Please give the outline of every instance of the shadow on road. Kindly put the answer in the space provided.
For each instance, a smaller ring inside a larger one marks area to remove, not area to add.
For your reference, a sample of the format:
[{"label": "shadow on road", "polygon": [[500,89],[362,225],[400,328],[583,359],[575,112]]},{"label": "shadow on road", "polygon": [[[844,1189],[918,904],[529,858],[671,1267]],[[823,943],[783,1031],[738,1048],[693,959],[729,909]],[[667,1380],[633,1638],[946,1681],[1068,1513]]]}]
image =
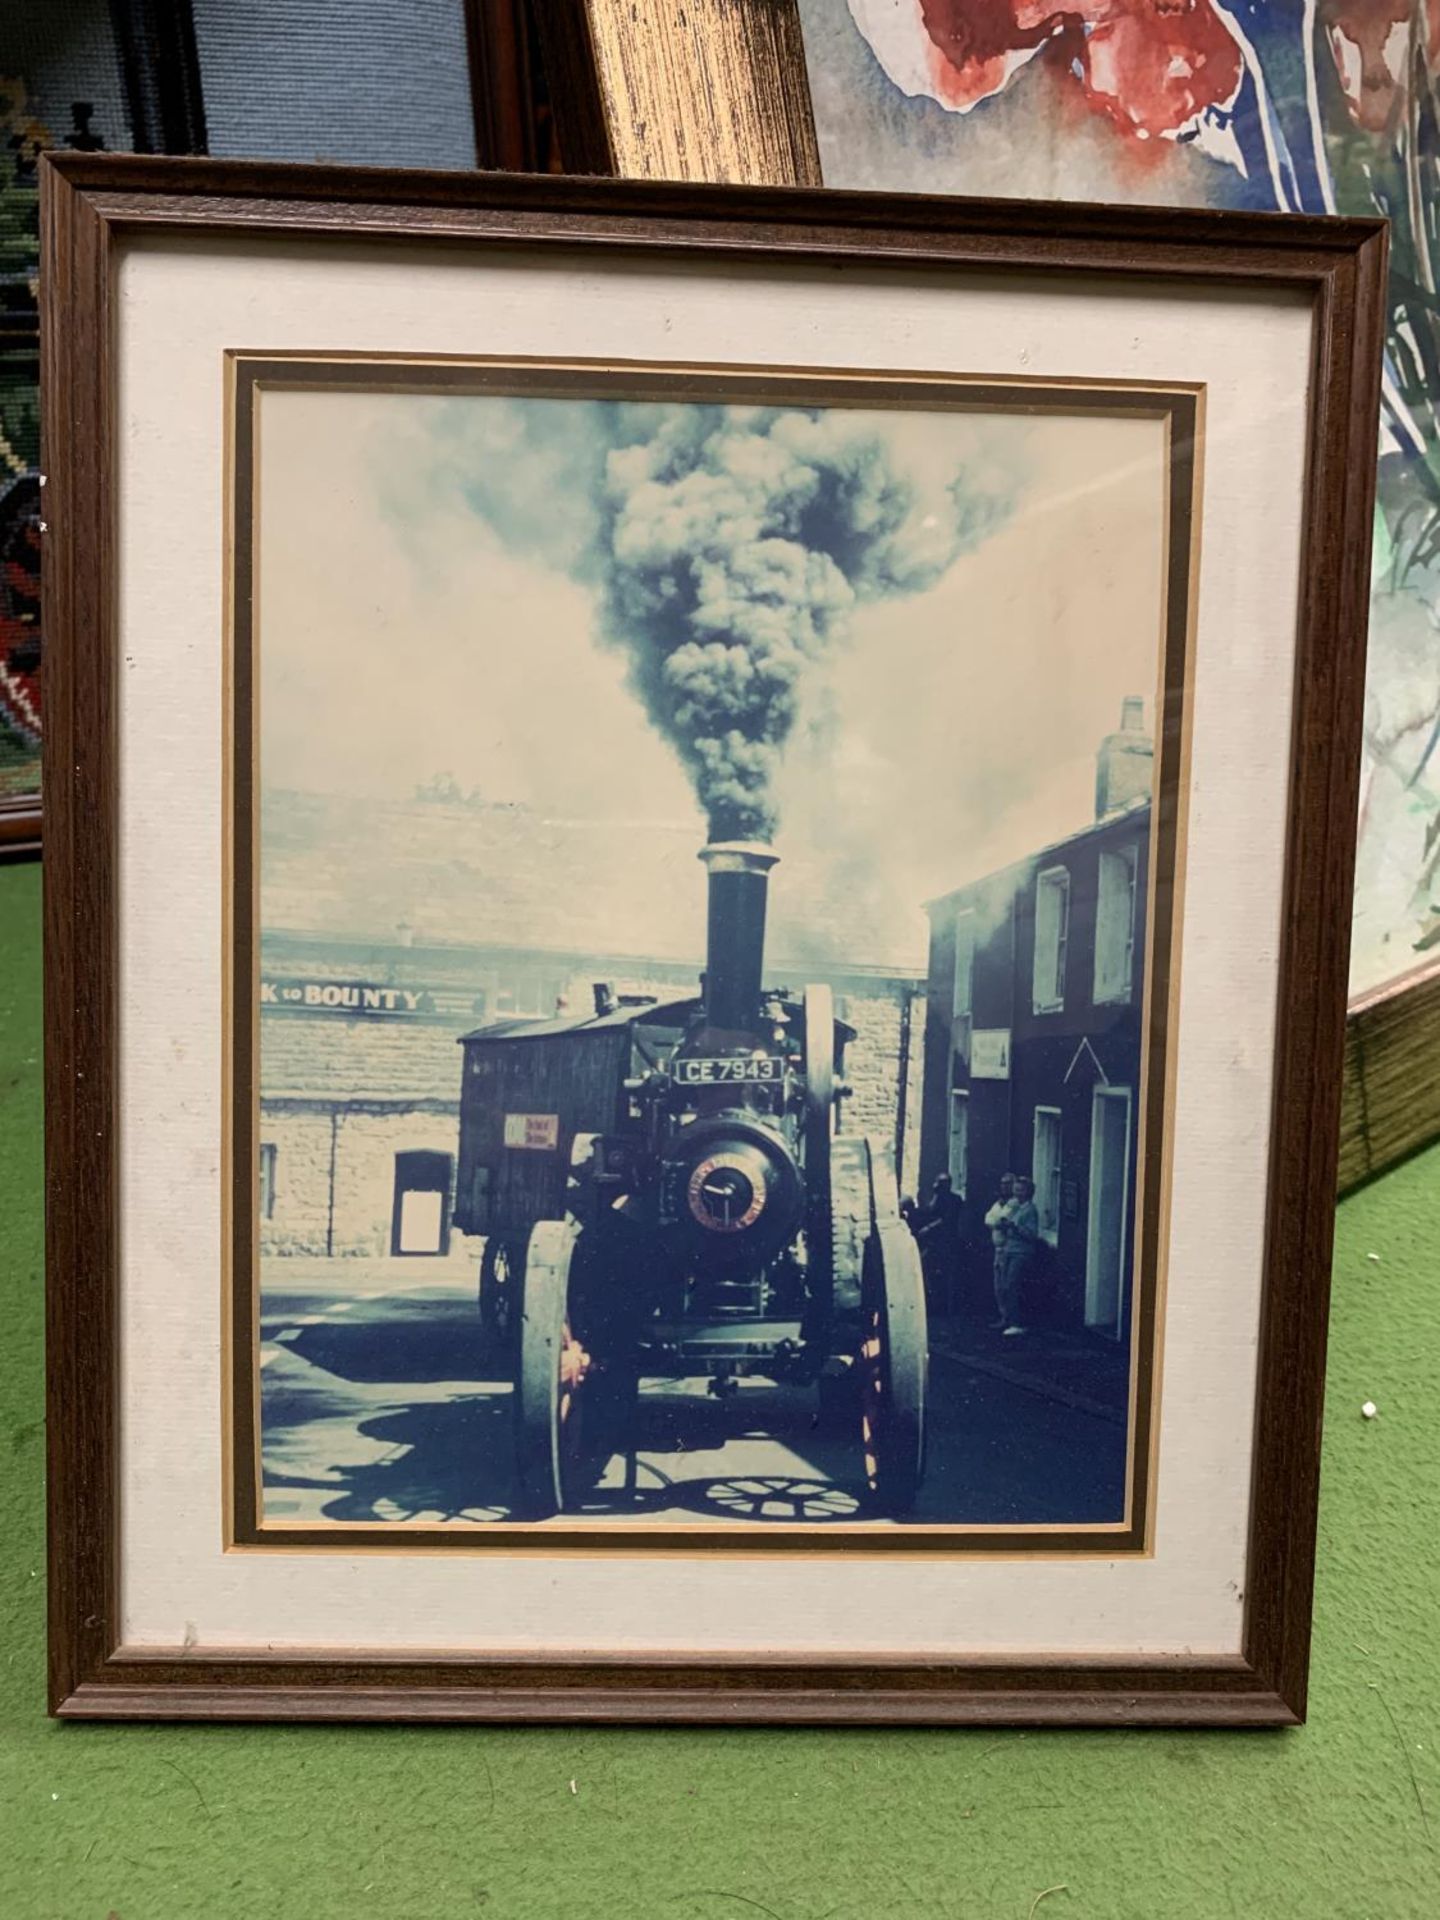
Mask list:
[{"label": "shadow on road", "polygon": [[[362,1383],[412,1383],[463,1380],[482,1381],[495,1377],[495,1369],[485,1349],[477,1315],[469,1303],[459,1312],[450,1301],[435,1304],[423,1299],[401,1303],[409,1310],[403,1317],[393,1309],[381,1325],[363,1313],[343,1318],[316,1318],[296,1329],[293,1318],[287,1343],[289,1350],[341,1380]],[[284,1327],[285,1315],[276,1313],[275,1321]],[[272,1314],[267,1300],[267,1322]]]},{"label": "shadow on road", "polygon": [[[377,1382],[362,1327],[306,1326],[286,1343],[281,1361],[263,1372],[266,1508],[270,1517],[356,1523],[505,1521],[516,1517],[511,1395],[504,1383],[456,1383],[456,1370],[479,1355],[458,1354],[452,1341],[406,1342],[403,1368],[391,1353],[388,1383]],[[693,1382],[646,1381],[642,1388],[627,1450],[595,1461],[590,1489],[577,1504],[578,1516],[820,1524],[864,1517],[858,1445],[819,1430],[810,1393],[753,1388],[722,1402]],[[406,1386],[434,1391],[397,1405]]]},{"label": "shadow on road", "polygon": [[[517,1518],[510,1390],[496,1356],[486,1351],[470,1298],[408,1295],[345,1301],[265,1298],[261,1373],[267,1518],[285,1523],[503,1522]],[[814,1390],[747,1382],[723,1400],[707,1393],[702,1380],[645,1380],[623,1452],[601,1459],[577,1513],[593,1518],[821,1525],[877,1518],[863,1484],[858,1422],[820,1423]],[[932,1353],[929,1470],[915,1511],[896,1524],[1034,1525],[1112,1523],[1124,1513],[1125,1427],[1046,1380],[1012,1379],[1018,1358],[1005,1352],[1005,1373],[940,1347]]]},{"label": "shadow on road", "polygon": [[[267,1512],[282,1507],[285,1490],[310,1489],[324,1494],[319,1517],[336,1522],[393,1522],[411,1520],[502,1520],[510,1517],[515,1498],[509,1396],[479,1394],[471,1397],[423,1401],[352,1423],[349,1430],[371,1445],[364,1450],[372,1457],[328,1465],[320,1475],[286,1471],[281,1464],[288,1448],[284,1403],[266,1409],[267,1468],[266,1479]],[[316,1454],[313,1416],[307,1416],[302,1435],[307,1454]]]}]

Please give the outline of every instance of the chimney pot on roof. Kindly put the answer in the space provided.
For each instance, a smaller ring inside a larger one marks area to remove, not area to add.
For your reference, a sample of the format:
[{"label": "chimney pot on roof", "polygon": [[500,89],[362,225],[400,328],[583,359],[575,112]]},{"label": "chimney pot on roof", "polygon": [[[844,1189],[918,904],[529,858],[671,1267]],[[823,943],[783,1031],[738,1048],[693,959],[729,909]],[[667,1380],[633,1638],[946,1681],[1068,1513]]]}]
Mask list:
[{"label": "chimney pot on roof", "polygon": [[1123,698],[1120,728],[1103,739],[1097,757],[1096,795],[1095,810],[1097,820],[1142,798],[1148,798],[1152,790],[1153,742],[1144,725],[1144,701],[1140,695],[1128,695]]}]

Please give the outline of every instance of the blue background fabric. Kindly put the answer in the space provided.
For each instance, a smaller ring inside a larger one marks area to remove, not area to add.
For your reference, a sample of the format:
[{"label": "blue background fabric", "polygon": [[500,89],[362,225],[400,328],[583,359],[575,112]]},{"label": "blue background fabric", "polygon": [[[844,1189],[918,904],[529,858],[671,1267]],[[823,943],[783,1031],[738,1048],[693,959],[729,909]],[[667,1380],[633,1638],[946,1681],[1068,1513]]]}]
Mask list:
[{"label": "blue background fabric", "polygon": [[410,0],[402,7],[333,0],[193,0],[210,150],[215,156],[460,169],[477,164],[462,0]]}]

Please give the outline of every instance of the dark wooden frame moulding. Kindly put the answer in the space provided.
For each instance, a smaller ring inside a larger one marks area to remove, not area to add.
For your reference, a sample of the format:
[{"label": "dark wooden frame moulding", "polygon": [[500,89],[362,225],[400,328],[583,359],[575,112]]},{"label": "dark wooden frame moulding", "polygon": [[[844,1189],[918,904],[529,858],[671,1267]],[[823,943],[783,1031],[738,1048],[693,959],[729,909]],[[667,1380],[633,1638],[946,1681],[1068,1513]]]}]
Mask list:
[{"label": "dark wooden frame moulding", "polygon": [[561,160],[568,172],[729,184],[821,186],[821,174],[796,0],[633,0],[525,0],[536,27]]},{"label": "dark wooden frame moulding", "polygon": [[463,0],[477,166],[524,172],[557,172],[553,118],[546,95],[533,0]]},{"label": "dark wooden frame moulding", "polygon": [[42,809],[39,799],[28,794],[0,797],[0,862],[38,857],[42,849]]},{"label": "dark wooden frame moulding", "polygon": [[[325,1719],[1290,1725],[1304,1718],[1341,1079],[1387,237],[1383,222],[652,184],[502,175],[455,175],[65,154],[43,166],[43,369],[47,521],[46,1027],[51,1711],[70,1718]],[[971,267],[1268,289],[1309,299],[1315,319],[1311,430],[1290,763],[1291,784],[1243,1653],[1195,1660],[877,1660],[395,1657],[381,1650],[285,1655],[129,1651],[118,1643],[118,1143],[116,593],[113,289],[116,248],[145,233],[202,240],[274,238],[593,250],[598,257],[664,255],[709,268],[882,266],[917,274]]]}]

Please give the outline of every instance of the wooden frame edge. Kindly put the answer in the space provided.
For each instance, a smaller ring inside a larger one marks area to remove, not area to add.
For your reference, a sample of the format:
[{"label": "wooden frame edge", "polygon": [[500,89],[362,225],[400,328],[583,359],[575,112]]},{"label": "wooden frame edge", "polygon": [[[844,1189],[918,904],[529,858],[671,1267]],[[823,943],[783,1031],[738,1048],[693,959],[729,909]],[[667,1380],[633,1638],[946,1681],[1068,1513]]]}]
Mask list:
[{"label": "wooden frame edge", "polygon": [[487,1690],[458,1687],[411,1689],[200,1684],[188,1687],[82,1684],[54,1705],[55,1718],[80,1721],[367,1722],[414,1724],[808,1725],[831,1726],[1113,1727],[1279,1729],[1299,1726],[1301,1719],[1278,1694],[1261,1687],[1237,1692],[1182,1691],[1153,1696],[1109,1691],[1032,1691],[1022,1696],[1002,1691],[913,1691],[878,1688],[860,1694],[836,1690],[722,1692],[682,1689],[641,1693],[592,1688]]},{"label": "wooden frame edge", "polygon": [[39,856],[42,850],[44,812],[39,796],[27,795],[0,797],[0,864]]},{"label": "wooden frame edge", "polygon": [[1387,1171],[1407,1157],[1440,1139],[1440,958],[1353,999],[1347,1021],[1339,1181],[1341,1196]]},{"label": "wooden frame edge", "polygon": [[1138,1665],[1103,1659],[1070,1665],[1061,1657],[1015,1664],[998,1657],[953,1666],[907,1658],[848,1664],[841,1658],[733,1658],[709,1664],[668,1656],[560,1656],[541,1664],[517,1656],[485,1662],[461,1658],[368,1656],[341,1663],[327,1653],[205,1656],[174,1650],[120,1649],[51,1708],[56,1717],[68,1719],[302,1720],[501,1724],[845,1724],[1291,1727],[1304,1716],[1240,1656]]},{"label": "wooden frame edge", "polygon": [[[1348,906],[1352,893],[1361,760],[1362,704],[1354,695],[1363,686],[1369,618],[1370,541],[1376,475],[1368,452],[1379,412],[1389,235],[1383,228],[1326,273],[1317,316],[1313,380],[1311,467],[1307,482],[1300,621],[1291,745],[1291,812],[1287,842],[1265,1250],[1245,1641],[1248,1657],[1303,1719],[1307,1694],[1331,1259],[1340,1129],[1350,931],[1349,913],[1316,912],[1297,876],[1320,882],[1322,896]],[[1324,582],[1318,560],[1329,551],[1345,557],[1339,577]]]},{"label": "wooden frame edge", "polygon": [[462,0],[468,65],[471,108],[477,167],[540,172],[541,146],[529,26],[534,10],[533,0]]},{"label": "wooden frame edge", "polygon": [[[1305,1707],[1331,1227],[1349,922],[1312,906],[1348,897],[1359,767],[1360,683],[1367,623],[1369,486],[1351,475],[1373,472],[1386,242],[1384,223],[1006,203],[954,203],[821,193],[596,183],[551,177],[457,176],[62,155],[41,170],[46,264],[42,326],[52,541],[45,576],[50,765],[67,776],[47,778],[46,1019],[51,1711],[62,1717],[716,1720],[946,1724],[1298,1724]],[[638,252],[665,243],[695,257],[831,265],[851,257],[911,270],[1006,260],[1025,271],[1192,272],[1230,283],[1287,283],[1309,292],[1316,314],[1314,458],[1307,494],[1307,550],[1348,555],[1342,579],[1305,577],[1297,681],[1272,1160],[1244,1660],[1214,1667],[926,1668],[898,1689],[875,1666],[847,1670],[865,1685],[835,1686],[813,1665],[802,1684],[779,1684],[762,1669],[709,1666],[697,1686],[656,1660],[637,1686],[595,1685],[596,1664],[562,1679],[554,1661],[498,1685],[482,1670],[442,1661],[443,1685],[428,1684],[422,1668],[335,1659],[318,1683],[300,1657],[280,1662],[286,1684],[244,1662],[138,1660],[118,1652],[116,1507],[117,1165],[115,602],[111,317],[112,239],[158,225],[204,234],[397,235],[424,241],[507,239]]]},{"label": "wooden frame edge", "polygon": [[569,175],[614,175],[618,169],[598,67],[590,7],[582,0],[529,0],[535,22],[562,164]]},{"label": "wooden frame edge", "polygon": [[688,0],[683,8],[662,0],[529,0],[537,25],[561,159],[568,172],[711,182],[821,187],[821,170],[796,0]]},{"label": "wooden frame edge", "polygon": [[55,167],[42,164],[41,393],[62,397],[84,426],[61,436],[54,433],[55,405],[42,408],[42,456],[49,526],[42,572],[47,742],[42,768],[46,858],[43,864],[46,1190],[47,1524],[52,1573],[48,1592],[51,1699],[62,1699],[103,1664],[114,1637],[117,1566],[113,1534],[118,1180],[115,1073],[118,1055],[116,885],[117,766],[113,703],[115,631],[112,489],[108,467],[112,445],[109,235],[93,203]]}]

